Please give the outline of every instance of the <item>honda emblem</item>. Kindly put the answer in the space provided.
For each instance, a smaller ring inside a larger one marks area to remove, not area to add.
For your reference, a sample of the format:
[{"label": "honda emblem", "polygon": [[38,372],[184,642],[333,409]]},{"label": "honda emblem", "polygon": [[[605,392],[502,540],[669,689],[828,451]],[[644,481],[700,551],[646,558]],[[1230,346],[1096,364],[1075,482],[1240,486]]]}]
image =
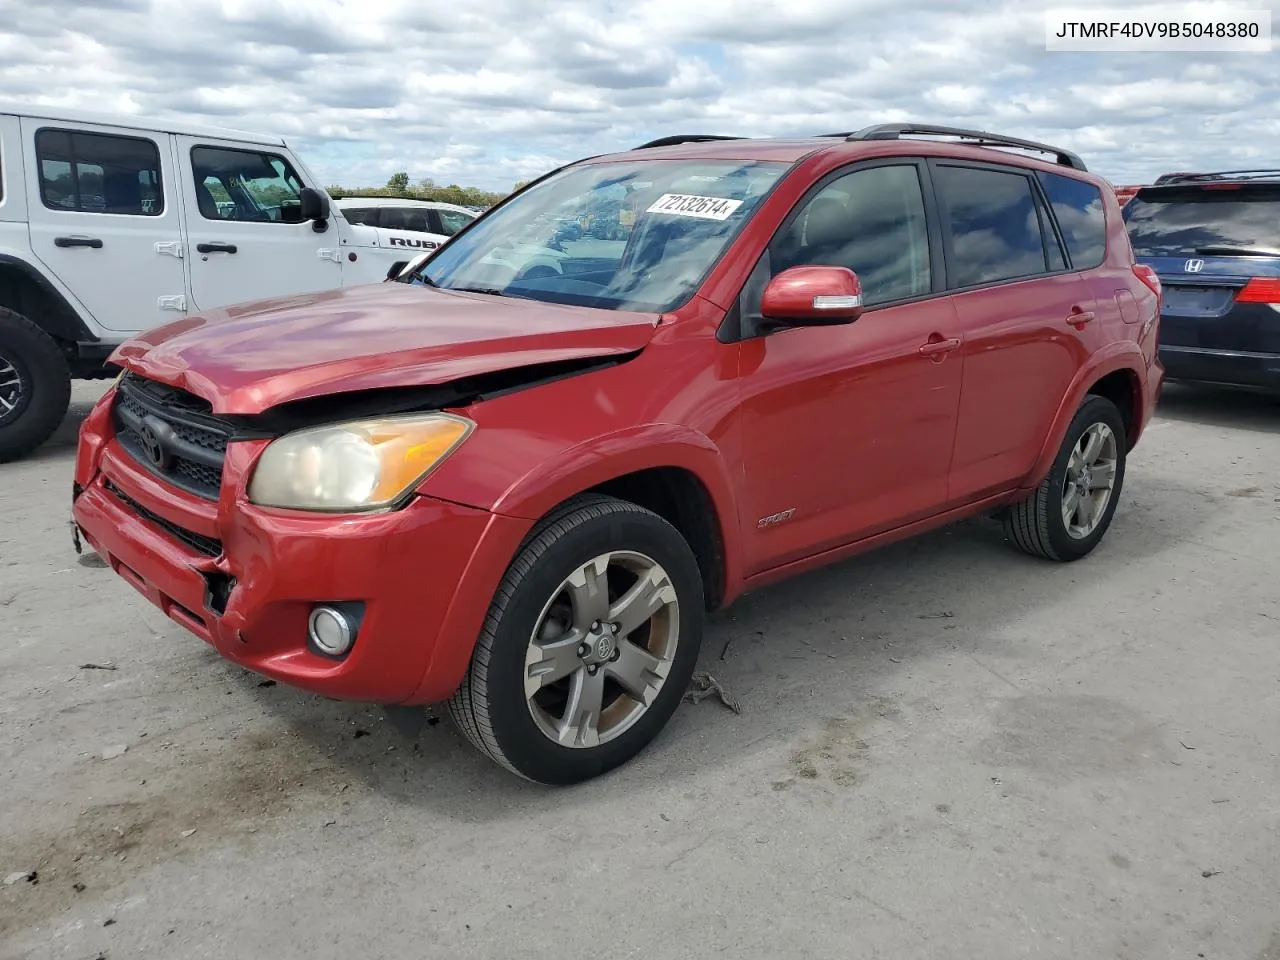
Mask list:
[{"label": "honda emblem", "polygon": [[1184,265],[1184,272],[1189,273],[1198,273],[1202,271],[1204,267],[1204,259],[1188,259]]}]

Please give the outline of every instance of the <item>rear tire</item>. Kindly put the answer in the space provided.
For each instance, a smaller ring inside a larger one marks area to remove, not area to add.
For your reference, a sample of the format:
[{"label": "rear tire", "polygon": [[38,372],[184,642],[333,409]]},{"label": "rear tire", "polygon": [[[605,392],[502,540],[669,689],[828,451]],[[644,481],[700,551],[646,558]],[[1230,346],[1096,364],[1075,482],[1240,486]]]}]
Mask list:
[{"label": "rear tire", "polygon": [[0,463],[16,460],[26,455],[48,440],[62,423],[70,403],[71,375],[67,360],[56,342],[27,318],[11,310],[0,307]]},{"label": "rear tire", "polygon": [[1029,498],[1008,508],[1002,518],[1006,536],[1019,549],[1028,554],[1059,562],[1075,561],[1089,554],[1098,544],[1111,524],[1123,485],[1127,450],[1126,431],[1118,408],[1107,398],[1089,395],[1073,419],[1048,476]]},{"label": "rear tire", "polygon": [[704,613],[702,580],[695,556],[681,534],[662,518],[636,504],[591,494],[571,501],[537,526],[508,569],[494,597],[464,681],[448,705],[456,724],[477,749],[510,771],[535,782],[562,786],[587,780],[627,762],[655,738],[673,714],[688,687],[700,646]]}]

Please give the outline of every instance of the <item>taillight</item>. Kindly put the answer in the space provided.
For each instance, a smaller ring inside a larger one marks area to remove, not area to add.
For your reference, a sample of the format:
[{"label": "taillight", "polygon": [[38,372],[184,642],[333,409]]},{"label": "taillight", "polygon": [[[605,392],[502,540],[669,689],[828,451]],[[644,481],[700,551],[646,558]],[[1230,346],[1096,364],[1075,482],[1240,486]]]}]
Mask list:
[{"label": "taillight", "polygon": [[1134,274],[1154,293],[1159,297],[1162,295],[1162,287],[1159,279],[1154,269],[1149,266],[1142,264],[1135,264],[1132,269]]},{"label": "taillight", "polygon": [[1280,278],[1253,278],[1236,294],[1236,302],[1272,304],[1280,304]]}]

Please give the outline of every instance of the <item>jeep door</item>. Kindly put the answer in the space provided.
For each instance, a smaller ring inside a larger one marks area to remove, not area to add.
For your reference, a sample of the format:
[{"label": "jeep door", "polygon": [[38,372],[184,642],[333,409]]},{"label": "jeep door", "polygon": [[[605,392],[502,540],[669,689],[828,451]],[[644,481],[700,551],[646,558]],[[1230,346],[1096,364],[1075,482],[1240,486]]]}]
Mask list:
[{"label": "jeep door", "polygon": [[[905,159],[858,164],[825,178],[800,201],[770,243],[739,303],[748,336],[739,344],[744,485],[743,522],[749,575],[936,514],[945,500],[961,385],[956,312],[942,285],[940,240],[933,219],[924,163]],[[784,329],[751,335],[759,321],[760,297],[769,277],[798,264],[851,267],[861,281],[866,312],[852,324]]]},{"label": "jeep door", "polygon": [[342,285],[342,256],[339,223],[331,210],[323,232],[316,232],[313,222],[301,222],[300,191],[306,184],[282,145],[261,145],[186,136],[177,138],[187,224],[187,253],[191,294],[196,309],[208,310],[240,302],[335,289]]},{"label": "jeep door", "polygon": [[30,243],[34,254],[73,295],[96,322],[108,330],[130,333],[155,327],[182,316],[186,286],[182,260],[180,198],[172,157],[172,137],[167,134],[25,117],[21,122],[25,157]]}]

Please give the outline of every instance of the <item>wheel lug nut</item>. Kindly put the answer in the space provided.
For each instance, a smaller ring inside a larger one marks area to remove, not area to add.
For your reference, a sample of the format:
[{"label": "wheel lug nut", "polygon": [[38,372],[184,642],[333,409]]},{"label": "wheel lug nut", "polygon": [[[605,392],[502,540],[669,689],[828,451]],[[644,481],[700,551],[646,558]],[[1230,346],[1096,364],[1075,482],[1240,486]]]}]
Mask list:
[{"label": "wheel lug nut", "polygon": [[599,668],[595,665],[590,665],[588,669],[589,674],[593,676],[597,674]]},{"label": "wheel lug nut", "polygon": [[593,621],[591,628],[592,631],[597,631],[600,629],[601,625],[600,621]]},{"label": "wheel lug nut", "polygon": [[579,645],[578,652],[579,656],[585,656],[589,651],[589,647],[585,644]]}]

